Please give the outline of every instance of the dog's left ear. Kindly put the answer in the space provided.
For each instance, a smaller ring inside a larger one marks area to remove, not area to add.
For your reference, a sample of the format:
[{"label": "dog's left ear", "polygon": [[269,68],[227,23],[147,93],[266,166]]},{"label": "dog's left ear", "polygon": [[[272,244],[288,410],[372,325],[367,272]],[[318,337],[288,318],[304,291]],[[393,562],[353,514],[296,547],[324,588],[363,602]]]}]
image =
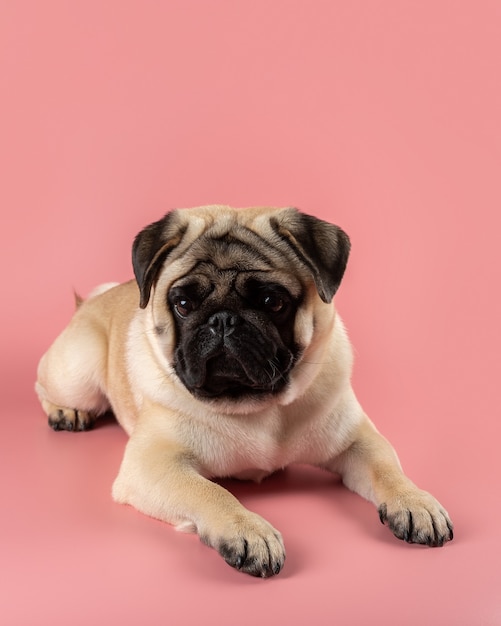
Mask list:
[{"label": "dog's left ear", "polygon": [[296,209],[292,208],[283,210],[270,220],[271,226],[287,245],[293,250],[296,255],[309,269],[312,274],[318,292],[322,300],[327,303],[331,301],[339,286],[345,271],[350,250],[350,241],[348,235],[339,227],[310,215],[301,213]]},{"label": "dog's left ear", "polygon": [[174,248],[178,246],[186,230],[186,225],[180,223],[177,211],[172,211],[159,220],[145,227],[134,239],[132,250],[132,261],[134,272],[140,291],[140,307],[145,308],[149,301],[152,287],[155,283],[164,262]]}]

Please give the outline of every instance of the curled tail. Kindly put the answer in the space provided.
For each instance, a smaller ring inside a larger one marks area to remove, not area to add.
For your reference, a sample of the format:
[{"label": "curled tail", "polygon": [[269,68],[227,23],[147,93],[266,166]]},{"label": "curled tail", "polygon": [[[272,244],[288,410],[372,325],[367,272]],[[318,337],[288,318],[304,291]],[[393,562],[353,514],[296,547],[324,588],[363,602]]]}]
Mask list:
[{"label": "curled tail", "polygon": [[82,297],[74,290],[74,296],[76,309],[78,309],[84,301],[90,299],[99,295],[120,284],[121,283],[115,282],[109,282],[96,286],[88,295],[86,299]]}]

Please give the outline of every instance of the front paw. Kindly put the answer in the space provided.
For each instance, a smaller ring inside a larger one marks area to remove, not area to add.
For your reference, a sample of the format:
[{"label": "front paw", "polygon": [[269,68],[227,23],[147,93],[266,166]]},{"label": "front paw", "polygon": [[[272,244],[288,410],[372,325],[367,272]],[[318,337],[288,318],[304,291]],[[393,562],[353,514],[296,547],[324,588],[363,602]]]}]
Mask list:
[{"label": "front paw", "polygon": [[398,496],[390,501],[381,504],[378,509],[380,519],[383,524],[387,524],[397,538],[412,543],[424,544],[432,547],[443,546],[445,542],[453,540],[453,525],[447,512],[433,496],[421,490],[417,490],[407,494]]},{"label": "front paw", "polygon": [[285,557],[285,550],[281,534],[265,520],[256,514],[247,511],[228,520],[207,532],[200,534],[201,540],[218,551],[227,563],[238,570],[257,577],[267,578],[279,573],[284,565]]}]

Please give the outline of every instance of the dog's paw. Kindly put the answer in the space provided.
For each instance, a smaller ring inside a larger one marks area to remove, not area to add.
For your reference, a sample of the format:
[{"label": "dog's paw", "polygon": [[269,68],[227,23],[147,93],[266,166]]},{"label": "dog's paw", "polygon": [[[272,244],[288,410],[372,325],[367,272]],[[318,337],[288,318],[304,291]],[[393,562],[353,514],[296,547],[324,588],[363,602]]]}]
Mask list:
[{"label": "dog's paw", "polygon": [[47,401],[43,401],[42,404],[44,409],[48,416],[48,423],[51,428],[57,431],[63,430],[72,431],[85,431],[91,429],[94,423],[94,417],[89,412],[75,409],[71,409],[57,406]]},{"label": "dog's paw", "polygon": [[407,494],[398,496],[392,500],[381,504],[378,509],[380,519],[383,524],[387,524],[396,537],[409,543],[423,544],[434,547],[443,546],[445,542],[453,540],[453,525],[447,512],[434,497],[425,491],[417,490]]},{"label": "dog's paw", "polygon": [[222,529],[215,529],[210,533],[205,533],[200,535],[201,540],[208,545],[216,549],[228,564],[238,570],[257,577],[267,578],[279,573],[284,565],[285,557],[285,550],[281,534],[265,520],[256,514],[247,511],[243,514],[227,520]]}]

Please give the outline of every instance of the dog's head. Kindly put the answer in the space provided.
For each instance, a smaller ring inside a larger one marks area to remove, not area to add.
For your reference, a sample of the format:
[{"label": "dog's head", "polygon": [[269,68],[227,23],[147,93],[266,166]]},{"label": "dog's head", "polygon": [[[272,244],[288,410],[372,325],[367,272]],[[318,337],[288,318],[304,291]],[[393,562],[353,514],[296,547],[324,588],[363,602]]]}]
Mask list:
[{"label": "dog's head", "polygon": [[140,307],[151,309],[153,332],[171,369],[193,396],[210,402],[253,403],[277,395],[290,385],[292,372],[310,344],[321,339],[319,309],[332,320],[330,303],[341,281],[347,262],[350,244],[347,236],[339,227],[292,209],[232,209],[221,205],[173,211],[138,234],[133,244],[133,266],[140,293]]}]

